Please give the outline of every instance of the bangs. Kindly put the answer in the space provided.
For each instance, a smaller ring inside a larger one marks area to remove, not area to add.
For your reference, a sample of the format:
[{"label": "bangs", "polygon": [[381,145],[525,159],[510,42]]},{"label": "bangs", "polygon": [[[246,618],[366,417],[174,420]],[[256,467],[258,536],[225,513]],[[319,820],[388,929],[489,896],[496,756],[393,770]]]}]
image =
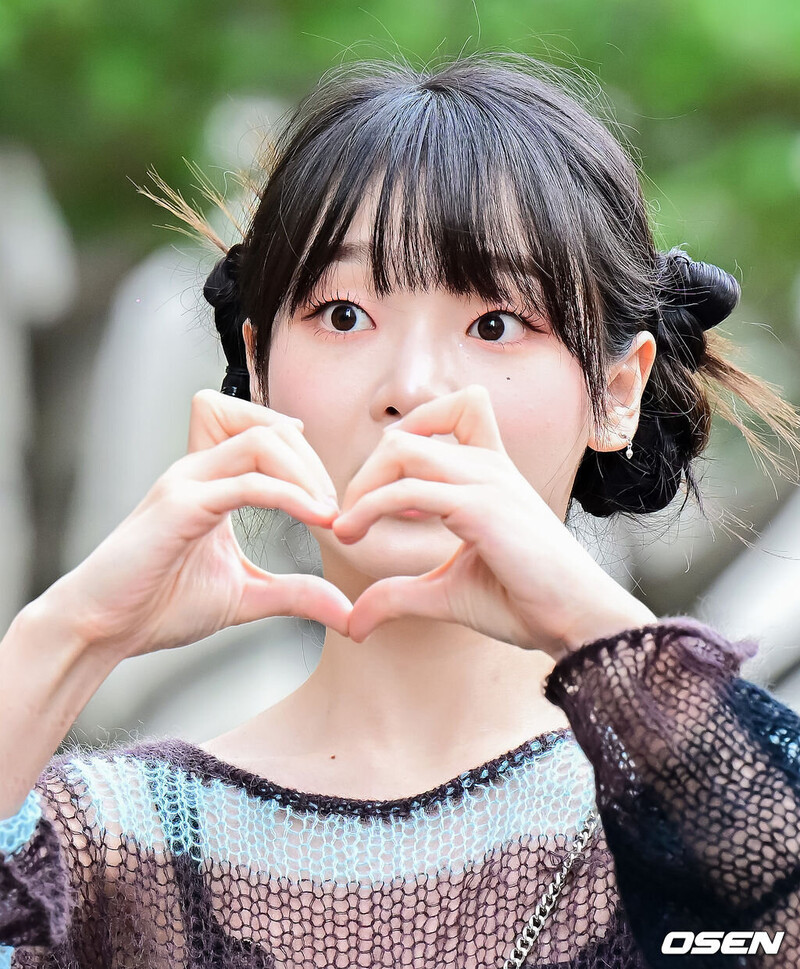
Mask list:
[{"label": "bangs", "polygon": [[[542,257],[525,245],[521,222],[499,180],[477,179],[454,194],[446,171],[436,167],[423,167],[417,172],[398,165],[373,174],[363,187],[343,178],[337,182],[289,285],[286,304],[290,314],[329,281],[338,260],[362,259],[376,295],[383,297],[398,289],[423,290],[442,288],[456,295],[476,295],[488,301],[518,303],[520,309],[535,316],[548,313],[541,288]],[[361,205],[368,208],[367,236],[359,246],[344,241]]]},{"label": "bangs", "polygon": [[[532,142],[529,128],[516,139],[509,118],[497,118],[471,100],[424,89],[401,105],[372,103],[369,117],[346,117],[317,144],[311,146],[300,173],[308,176],[289,193],[292,199],[305,201],[304,210],[316,213],[313,222],[285,211],[282,224],[299,229],[290,243],[298,258],[284,297],[290,315],[330,279],[335,261],[354,254],[343,241],[360,206],[370,205],[370,230],[363,256],[376,295],[385,296],[396,289],[424,290],[441,287],[456,295],[476,295],[487,301],[512,303],[527,314],[548,317],[569,346],[581,325],[583,299],[587,286],[575,211],[563,203],[564,175]],[[561,182],[555,205],[551,185]]]}]

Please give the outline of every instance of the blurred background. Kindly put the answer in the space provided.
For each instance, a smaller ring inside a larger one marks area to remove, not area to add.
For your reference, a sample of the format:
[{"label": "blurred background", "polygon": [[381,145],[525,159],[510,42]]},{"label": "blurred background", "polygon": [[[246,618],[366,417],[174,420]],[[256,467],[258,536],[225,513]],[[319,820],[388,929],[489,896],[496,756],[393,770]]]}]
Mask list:
[{"label": "blurred background", "polygon": [[[598,80],[639,160],[660,246],[685,245],[693,257],[722,265],[743,283],[743,302],[720,329],[742,348],[738,361],[800,404],[800,7],[795,0],[650,0],[533,0],[526,2],[383,0],[363,6],[331,0],[230,0],[225,4],[203,0],[26,0],[0,0],[0,533],[0,617],[4,630],[19,609],[83,559],[138,503],[159,475],[185,451],[191,396],[201,387],[219,388],[225,364],[201,286],[218,254],[162,226],[180,224],[136,191],[151,167],[187,198],[202,200],[191,165],[197,165],[237,204],[232,171],[249,167],[264,138],[325,71],[342,60],[401,56],[419,68],[441,56],[490,49],[521,51]],[[599,561],[658,615],[694,614],[733,638],[756,636],[762,649],[743,672],[800,712],[800,498],[794,485],[759,466],[740,433],[717,419],[711,445],[699,464],[708,518],[689,505],[678,519],[675,505],[635,525],[577,518],[572,526]],[[323,629],[302,619],[276,618],[229,629],[193,646],[125,661],[91,700],[67,740],[91,744],[170,732],[199,743],[248,718],[297,687],[318,661]],[[246,550],[259,565],[281,571],[320,569],[316,544],[302,524],[277,516],[267,529],[245,512],[236,526]],[[231,243],[237,240],[232,226],[214,214],[216,229]]]}]

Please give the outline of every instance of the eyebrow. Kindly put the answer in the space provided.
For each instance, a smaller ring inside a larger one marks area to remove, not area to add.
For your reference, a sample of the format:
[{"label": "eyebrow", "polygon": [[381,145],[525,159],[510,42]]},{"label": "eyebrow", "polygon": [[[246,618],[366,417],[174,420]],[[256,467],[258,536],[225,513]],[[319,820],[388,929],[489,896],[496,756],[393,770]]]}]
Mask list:
[{"label": "eyebrow", "polygon": [[[366,263],[370,253],[370,245],[364,242],[354,243],[341,242],[335,249],[331,260],[331,264],[338,262],[349,262]],[[490,257],[489,262],[493,269],[498,272],[511,274],[519,269],[507,257]],[[538,278],[537,266],[528,260],[524,260],[524,271],[529,275]]]},{"label": "eyebrow", "polygon": [[344,262],[348,261],[361,262],[365,262],[370,253],[370,247],[368,243],[350,243],[342,242],[335,248],[331,262]]}]

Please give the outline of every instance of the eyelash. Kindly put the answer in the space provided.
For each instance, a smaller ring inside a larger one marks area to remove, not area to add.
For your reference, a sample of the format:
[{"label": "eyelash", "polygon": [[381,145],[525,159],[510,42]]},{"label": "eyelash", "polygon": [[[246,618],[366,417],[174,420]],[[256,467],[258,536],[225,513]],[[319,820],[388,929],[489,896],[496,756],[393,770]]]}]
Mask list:
[{"label": "eyelash", "polygon": [[[343,296],[337,292],[334,296],[324,299],[309,298],[307,305],[311,312],[303,316],[304,320],[311,319],[329,306],[348,303],[362,309],[351,297],[349,292]],[[492,312],[505,313],[516,317],[525,328],[534,332],[544,332],[544,328],[534,325],[533,321],[518,308],[511,306],[504,305],[481,315],[478,319]],[[325,337],[342,338],[350,334],[346,331],[327,330],[317,326],[315,333]],[[500,343],[496,341],[478,341],[489,344],[493,343],[502,349],[519,345],[524,341],[524,337],[522,339],[505,343]],[[475,320],[470,323],[470,327],[477,321]]]}]

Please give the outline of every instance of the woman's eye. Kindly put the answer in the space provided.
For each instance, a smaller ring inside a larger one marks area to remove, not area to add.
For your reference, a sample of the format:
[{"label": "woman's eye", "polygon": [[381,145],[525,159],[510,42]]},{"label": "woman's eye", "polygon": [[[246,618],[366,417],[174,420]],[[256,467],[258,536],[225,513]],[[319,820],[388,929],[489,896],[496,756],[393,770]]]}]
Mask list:
[{"label": "woman's eye", "polygon": [[[313,311],[307,318],[317,317],[325,324],[318,331],[334,337],[370,328],[371,318],[361,307],[349,300],[337,299],[320,302],[313,306]],[[525,331],[536,329],[531,324],[523,322],[517,314],[509,311],[494,310],[484,314],[472,323],[467,331],[468,336],[472,333],[483,342],[506,346],[522,342],[525,336]],[[359,320],[368,325],[359,327]]]},{"label": "woman's eye", "polygon": [[369,320],[368,316],[358,305],[348,302],[328,302],[318,309],[320,318],[330,323],[336,332],[351,332],[356,331],[356,325],[360,314],[365,320]]},{"label": "woman's eye", "polygon": [[[483,315],[471,325],[470,330],[476,328],[476,334],[483,342],[500,342],[502,337],[515,327],[522,333],[518,333],[516,339],[508,339],[502,342],[511,343],[522,341],[525,330],[531,328],[524,325],[514,314],[498,311],[492,311]],[[513,321],[513,326],[509,327],[508,320]]]}]

